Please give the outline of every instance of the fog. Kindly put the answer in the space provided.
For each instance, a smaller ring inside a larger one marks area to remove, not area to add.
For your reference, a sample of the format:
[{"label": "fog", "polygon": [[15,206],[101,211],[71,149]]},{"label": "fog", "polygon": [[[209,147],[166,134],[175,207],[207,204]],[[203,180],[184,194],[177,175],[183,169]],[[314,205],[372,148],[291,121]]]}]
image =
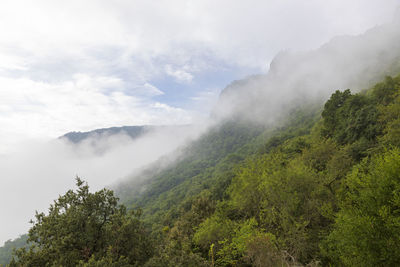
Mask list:
[{"label": "fog", "polygon": [[75,177],[78,176],[87,181],[92,191],[98,190],[130,175],[136,171],[164,155],[174,155],[168,159],[172,160],[179,155],[173,151],[200,135],[207,128],[205,122],[200,125],[169,127],[161,127],[135,139],[130,138],[127,134],[106,135],[95,135],[77,144],[72,143],[65,139],[39,140],[32,140],[21,143],[11,153],[0,156],[0,163],[1,177],[0,184],[0,210],[1,214],[0,243],[15,238],[20,234],[26,233],[30,226],[28,221],[34,218],[35,211],[46,212],[49,206],[58,196],[75,187]]},{"label": "fog", "polygon": [[235,115],[245,119],[269,125],[273,125],[300,104],[311,103],[317,104],[327,100],[330,95],[336,90],[350,89],[355,92],[367,89],[388,75],[397,75],[400,71],[400,15],[391,22],[377,26],[357,36],[340,36],[336,37],[316,50],[300,51],[287,50],[281,52],[272,60],[268,74],[255,75],[242,80],[233,82],[222,92],[220,100],[214,111],[214,116],[220,119],[231,117]]}]

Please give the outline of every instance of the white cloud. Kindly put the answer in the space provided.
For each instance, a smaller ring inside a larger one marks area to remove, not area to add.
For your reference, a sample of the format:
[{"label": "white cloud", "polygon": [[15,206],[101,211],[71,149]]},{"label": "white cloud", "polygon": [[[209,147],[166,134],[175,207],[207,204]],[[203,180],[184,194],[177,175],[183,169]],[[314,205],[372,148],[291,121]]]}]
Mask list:
[{"label": "white cloud", "polygon": [[[63,1],[41,0],[34,1],[12,0],[3,0],[0,4],[0,49],[9,53],[23,54],[31,66],[54,59],[77,61],[73,67],[99,72],[109,71],[110,66],[128,68],[135,77],[143,79],[143,83],[155,75],[168,74],[185,81],[192,79],[193,73],[184,67],[193,66],[205,68],[214,61],[220,61],[244,67],[254,67],[262,70],[267,62],[280,50],[290,48],[315,48],[337,34],[358,34],[373,26],[391,18],[399,1],[359,0],[354,1],[336,0],[321,1],[317,0],[303,1],[284,0],[280,1],[231,1],[227,0],[217,1],[135,1],[121,0],[117,1],[93,0],[81,1],[77,0]],[[164,61],[172,66],[172,71],[164,68],[160,61]]]},{"label": "white cloud", "polygon": [[112,91],[117,90],[121,90],[125,89],[125,85],[124,81],[117,77],[110,77],[100,76],[94,77],[86,74],[78,73],[72,76],[73,83],[77,90],[89,91],[94,92],[106,92],[110,90]]},{"label": "white cloud", "polygon": [[[0,83],[2,87],[0,91],[0,124],[3,130],[1,136],[4,144],[0,150],[4,150],[6,145],[11,146],[21,138],[56,137],[69,131],[78,130],[89,130],[103,127],[119,125],[168,124],[188,123],[191,119],[190,114],[182,109],[169,107],[166,103],[162,105],[162,109],[155,107],[152,101],[145,97],[128,95],[124,91],[125,83],[116,77],[91,76],[78,74],[73,76],[73,81],[53,83],[34,81],[27,78],[8,78],[0,77]],[[162,93],[150,84],[145,84],[145,88],[153,95]],[[118,87],[120,90],[104,90],[111,87]]]},{"label": "white cloud", "polygon": [[[51,202],[61,194],[74,187],[74,178],[76,174],[89,183],[91,190],[98,190],[115,182],[119,179],[124,178],[161,156],[171,153],[179,146],[201,134],[200,127],[191,127],[180,128],[161,128],[148,133],[134,140],[124,135],[103,136],[87,140],[77,145],[72,144],[63,140],[46,140],[40,141],[36,140],[20,144],[16,147],[14,152],[0,157],[0,168],[2,172],[2,179],[0,179],[0,214],[2,214],[0,232],[0,247],[5,240],[27,232],[29,227],[29,220],[34,218],[35,210],[46,212]],[[174,161],[170,154],[169,160]],[[203,124],[201,129],[205,128]]]},{"label": "white cloud", "polygon": [[143,95],[151,97],[154,96],[164,95],[164,92],[159,89],[153,85],[147,82],[142,85],[135,88],[135,93],[140,94],[138,95]]},{"label": "white cloud", "polygon": [[0,71],[3,70],[27,70],[26,64],[27,64],[23,58],[17,55],[8,54],[7,51],[0,51]]},{"label": "white cloud", "polygon": [[183,69],[172,69],[174,68],[170,65],[166,65],[165,70],[167,74],[175,78],[178,82],[182,82],[187,83],[192,81],[193,77],[193,75]]},{"label": "white cloud", "polygon": [[219,98],[220,90],[219,88],[210,88],[196,94],[196,95],[190,98],[192,102],[191,104],[197,112],[193,115],[194,117],[199,118],[204,118],[205,120],[205,116],[207,116],[209,111],[209,107],[215,107],[217,104]]}]

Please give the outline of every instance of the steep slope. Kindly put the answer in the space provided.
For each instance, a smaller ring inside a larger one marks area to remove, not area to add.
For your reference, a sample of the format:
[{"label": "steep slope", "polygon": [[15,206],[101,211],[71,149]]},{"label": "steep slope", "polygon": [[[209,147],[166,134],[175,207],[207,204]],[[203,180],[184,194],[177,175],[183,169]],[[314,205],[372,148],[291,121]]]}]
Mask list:
[{"label": "steep slope", "polygon": [[[397,266],[400,261],[399,230],[400,146],[400,75],[395,78],[389,77],[369,90],[355,95],[348,90],[335,92],[325,104],[321,114],[301,117],[298,109],[288,126],[275,130],[254,153],[229,156],[218,162],[213,170],[207,169],[210,179],[205,175],[190,178],[174,189],[159,199],[159,216],[146,217],[151,221],[158,245],[157,251],[147,266],[170,266],[183,264],[183,257],[196,260],[197,267],[206,262],[215,266],[330,266]],[[192,190],[194,181],[199,185],[204,185],[196,196]],[[183,201],[177,196],[178,192],[192,192]],[[175,210],[163,205],[165,201],[178,206]],[[145,215],[155,211],[144,209]],[[164,227],[158,233],[159,223]]]},{"label": "steep slope", "polygon": [[[167,159],[161,160],[139,174],[142,178],[133,177],[115,188],[122,202],[133,208],[140,207],[157,246],[147,266],[187,266],[187,258],[195,266],[209,265],[220,266],[316,265],[321,261],[324,265],[395,266],[400,262],[398,258],[398,203],[399,143],[400,77],[388,78],[367,91],[362,91],[389,74],[398,73],[400,65],[399,22],[374,28],[362,36],[338,38],[317,50],[303,53],[281,53],[274,61],[268,74],[255,76],[233,83],[225,89],[213,115],[219,122],[204,135],[181,150],[177,159],[171,162]],[[377,182],[376,174],[379,170],[387,175],[387,184]],[[376,185],[380,190],[378,202],[367,189]],[[373,245],[357,249],[356,242]],[[345,90],[350,87],[358,95]],[[379,236],[378,242],[369,238]],[[353,200],[361,204],[355,206]],[[391,219],[387,225],[385,219]]]},{"label": "steep slope", "polygon": [[[308,128],[302,132],[309,132],[312,123],[318,115],[323,103],[335,89],[345,89],[350,87],[357,92],[372,85],[388,74],[396,73],[400,68],[400,19],[390,24],[376,27],[359,36],[350,36],[338,37],[316,50],[305,52],[283,52],[274,59],[268,74],[251,76],[246,79],[233,82],[221,93],[220,99],[211,116],[219,122],[209,132],[185,148],[176,162],[164,170],[158,172],[157,164],[125,183],[117,189],[124,202],[135,207],[139,206],[143,208],[145,216],[158,216],[148,221],[158,222],[168,214],[175,217],[181,203],[216,182],[215,172],[220,162],[224,161],[232,152],[243,158],[260,150],[265,142],[277,142],[282,138],[275,135],[287,136],[286,129],[295,127]],[[300,123],[309,120],[304,126]],[[267,139],[275,134],[273,140]]]},{"label": "steep slope", "polygon": [[[377,27],[360,36],[335,38],[331,42],[316,50],[302,53],[285,52],[277,56],[266,75],[257,75],[231,84],[222,93],[218,104],[212,116],[221,122],[208,133],[187,147],[179,160],[165,169],[150,175],[140,184],[136,184],[121,194],[123,202],[133,207],[141,207],[146,221],[156,236],[167,234],[163,249],[174,251],[178,242],[179,251],[188,256],[197,251],[206,259],[209,252],[220,259],[219,266],[230,266],[244,260],[245,254],[236,247],[246,245],[233,242],[241,240],[243,231],[251,231],[254,238],[276,238],[276,243],[265,245],[276,247],[276,256],[278,261],[294,260],[291,264],[310,263],[314,257],[323,258],[318,247],[322,241],[319,232],[328,230],[333,221],[332,217],[338,208],[335,198],[340,186],[335,182],[342,180],[351,167],[370,154],[370,150],[379,147],[377,138],[382,135],[382,130],[373,127],[378,121],[378,112],[373,106],[382,102],[373,97],[367,98],[356,95],[349,98],[347,115],[333,124],[344,124],[337,140],[320,129],[322,121],[317,123],[323,103],[334,90],[351,88],[356,92],[369,87],[389,74],[399,73],[400,67],[400,42],[399,20],[390,24]],[[281,172],[273,182],[280,186],[264,189],[279,192],[287,203],[295,201],[295,210],[286,210],[280,203],[280,195],[270,192],[276,199],[272,201],[266,193],[257,191],[264,186],[258,176],[274,170],[274,165],[269,165],[268,161],[294,169],[295,173],[291,173],[290,169],[275,169]],[[291,198],[290,192],[283,192],[286,185],[294,192],[302,188],[300,199],[314,194],[316,204],[305,207]],[[289,214],[282,214],[278,211],[277,217],[265,217],[265,209],[281,209]],[[317,209],[313,205],[325,205],[327,215]],[[311,217],[297,218],[308,209]],[[287,257],[277,256],[281,250],[289,251]],[[271,206],[262,206],[263,201],[271,201]],[[255,183],[247,189],[245,185],[251,183],[251,179],[255,179]],[[391,87],[390,78],[383,86]],[[290,223],[283,217],[291,215]],[[266,230],[271,236],[261,236]],[[329,255],[327,262],[335,262]],[[292,179],[302,179],[308,177],[304,182]],[[286,174],[290,184],[285,184]],[[310,246],[299,247],[304,242]],[[340,161],[349,160],[349,165]]]},{"label": "steep slope", "polygon": [[[165,172],[172,172],[170,178],[160,171],[157,179],[152,178],[137,199],[130,199],[134,205],[142,200],[146,222],[151,226],[154,248],[144,266],[305,266],[329,266],[398,266],[400,251],[398,244],[399,231],[400,145],[400,75],[394,78],[389,77],[368,90],[354,95],[348,90],[334,92],[321,110],[308,105],[294,110],[282,126],[271,130],[237,121],[229,122],[195,143],[201,147],[185,153],[194,157],[187,162],[193,165],[188,165],[178,162]],[[197,158],[206,159],[209,154],[212,160],[207,169],[192,170]],[[198,174],[188,179],[175,178],[186,166],[185,175],[194,171]],[[251,135],[233,134],[249,127],[258,130]],[[225,137],[233,135],[238,145],[231,148],[231,142],[224,143]],[[228,151],[237,152],[224,155]]]},{"label": "steep slope", "polygon": [[287,115],[287,111],[296,106],[309,102],[317,101],[323,103],[334,90],[343,90],[350,88],[356,92],[369,87],[378,82],[387,75],[396,75],[400,69],[400,18],[386,25],[377,26],[358,36],[343,36],[334,38],[320,48],[310,51],[299,52],[287,51],[282,52],[275,57],[271,63],[268,73],[264,75],[256,75],[240,81],[236,81],[229,85],[221,94],[220,100],[213,111],[214,117],[225,118],[234,115],[263,124],[273,124]]}]

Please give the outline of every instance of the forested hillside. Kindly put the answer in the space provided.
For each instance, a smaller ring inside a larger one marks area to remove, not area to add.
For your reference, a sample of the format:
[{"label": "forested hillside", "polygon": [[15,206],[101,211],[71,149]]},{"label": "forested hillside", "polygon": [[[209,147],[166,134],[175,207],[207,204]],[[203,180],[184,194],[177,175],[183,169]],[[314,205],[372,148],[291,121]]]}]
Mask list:
[{"label": "forested hillside", "polygon": [[10,240],[6,241],[3,247],[0,247],[0,265],[2,264],[6,264],[10,262],[12,258],[13,249],[23,247],[27,245],[26,243],[28,236],[26,235],[24,235],[14,240]]},{"label": "forested hillside", "polygon": [[[305,53],[282,53],[275,58],[268,73],[234,82],[223,91],[211,117],[218,122],[199,138],[183,147],[176,154],[160,159],[141,172],[113,187],[121,207],[111,191],[105,189],[91,195],[82,181],[78,180],[78,190],[68,192],[50,207],[49,215],[37,214],[28,239],[32,247],[16,251],[11,266],[145,266],[149,267],[182,266],[400,266],[400,81],[400,37],[398,29],[399,20],[393,24],[376,27],[362,36],[337,38],[319,49]],[[0,249],[3,263],[9,263],[11,246],[20,247],[23,240],[17,239]],[[82,240],[76,235],[77,231],[87,233]],[[340,88],[351,89],[334,91]]]},{"label": "forested hillside", "polygon": [[[295,109],[282,125],[272,130],[237,121],[231,121],[215,129],[193,144],[185,159],[162,171],[147,183],[146,189],[136,197],[121,196],[128,208],[143,207],[142,219],[147,227],[147,235],[138,219],[141,211],[129,215],[123,208],[107,220],[102,238],[115,235],[122,243],[104,241],[108,249],[102,250],[86,229],[88,243],[95,242],[94,248],[73,254],[77,261],[65,261],[64,266],[74,266],[78,261],[81,266],[168,266],[289,266],[309,265],[362,266],[396,266],[400,263],[399,232],[400,148],[400,76],[387,78],[370,89],[354,94],[349,90],[334,92],[322,109],[306,105]],[[61,242],[63,250],[77,246],[70,238],[59,240],[45,237],[56,224],[48,224],[55,219],[60,220],[62,229],[75,229],[76,218],[86,218],[83,211],[94,208],[92,201],[101,201],[103,195],[116,204],[111,192],[106,191],[86,196],[87,192],[80,181],[81,190],[61,197],[51,209],[49,216],[60,207],[67,209],[78,204],[88,208],[74,208],[69,219],[63,219],[63,213],[50,217],[40,214],[28,237],[35,244],[32,250],[19,250],[12,266],[32,266],[36,263],[63,259],[61,252],[47,242]],[[140,234],[132,236],[133,243],[119,235],[120,231],[130,231],[139,226]],[[52,257],[45,256],[49,248]],[[138,243],[144,244],[143,248],[136,247]]]},{"label": "forested hillside", "polygon": [[[399,252],[399,218],[400,152],[399,147],[400,76],[393,78],[389,77],[369,90],[354,95],[348,90],[335,92],[325,104],[321,114],[314,109],[305,113],[306,107],[295,111],[286,126],[251,138],[231,150],[221,150],[221,140],[212,145],[221,153],[217,165],[204,164],[201,171],[195,168],[197,164],[178,163],[160,175],[135,204],[144,208],[144,219],[150,225],[158,245],[147,266],[241,266],[322,265],[369,266],[395,266],[400,263]],[[226,128],[221,128],[218,136],[228,141],[236,135],[226,134]],[[181,181],[177,173],[183,173],[192,178]],[[228,122],[224,127],[234,127]]]}]

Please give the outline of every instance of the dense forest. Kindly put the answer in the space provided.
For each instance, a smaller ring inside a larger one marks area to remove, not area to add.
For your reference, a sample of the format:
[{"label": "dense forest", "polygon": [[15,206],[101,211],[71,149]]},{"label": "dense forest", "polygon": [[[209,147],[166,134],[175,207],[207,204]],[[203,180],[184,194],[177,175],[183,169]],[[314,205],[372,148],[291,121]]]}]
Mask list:
[{"label": "dense forest", "polygon": [[[133,185],[128,181],[115,190],[118,199],[111,190],[106,189],[90,194],[87,185],[77,177],[77,191],[70,190],[51,205],[48,214],[38,213],[28,234],[28,246],[15,251],[10,266],[396,266],[400,265],[400,77],[388,77],[368,90],[355,94],[348,90],[334,92],[323,106],[306,103],[290,110],[283,121],[274,129],[239,120],[230,120],[214,128],[186,148],[181,159],[165,169],[151,173],[151,177]],[[23,240],[9,241],[0,250],[1,262],[7,263],[11,246],[20,247]]]}]

